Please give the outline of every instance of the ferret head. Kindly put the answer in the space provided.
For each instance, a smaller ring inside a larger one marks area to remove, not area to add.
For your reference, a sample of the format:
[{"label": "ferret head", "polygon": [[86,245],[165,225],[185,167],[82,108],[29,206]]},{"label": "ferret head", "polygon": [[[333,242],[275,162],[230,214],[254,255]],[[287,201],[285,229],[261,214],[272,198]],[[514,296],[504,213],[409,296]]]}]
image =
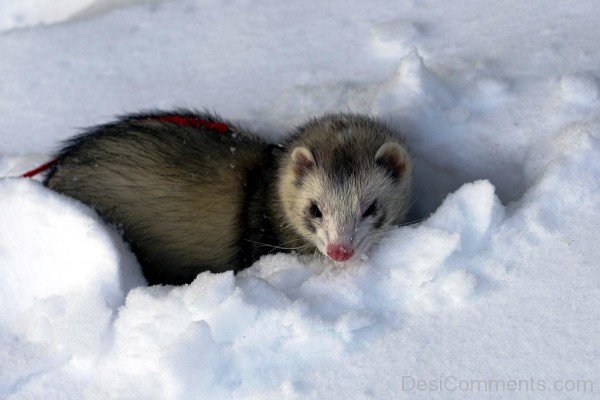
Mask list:
[{"label": "ferret head", "polygon": [[286,153],[282,160],[278,188],[282,208],[290,228],[316,247],[323,254],[336,261],[346,261],[365,252],[378,241],[390,226],[401,221],[408,205],[410,178],[410,159],[401,139],[382,123],[371,118],[349,114],[334,114],[312,121],[300,128],[288,144]]}]

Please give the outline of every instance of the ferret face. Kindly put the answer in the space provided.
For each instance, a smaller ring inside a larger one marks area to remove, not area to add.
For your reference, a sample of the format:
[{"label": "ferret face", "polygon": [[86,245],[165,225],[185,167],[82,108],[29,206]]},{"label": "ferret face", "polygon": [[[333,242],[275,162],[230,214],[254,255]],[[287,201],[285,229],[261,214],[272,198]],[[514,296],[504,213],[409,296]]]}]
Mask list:
[{"label": "ferret face", "polygon": [[391,140],[379,145],[356,149],[352,152],[340,148],[328,154],[303,146],[299,146],[292,149],[286,166],[285,173],[279,188],[284,211],[291,225],[299,234],[318,248],[320,252],[335,261],[343,262],[365,253],[374,244],[378,242],[389,227],[400,220],[408,205],[408,189],[410,177],[409,157],[403,146],[397,141]]}]

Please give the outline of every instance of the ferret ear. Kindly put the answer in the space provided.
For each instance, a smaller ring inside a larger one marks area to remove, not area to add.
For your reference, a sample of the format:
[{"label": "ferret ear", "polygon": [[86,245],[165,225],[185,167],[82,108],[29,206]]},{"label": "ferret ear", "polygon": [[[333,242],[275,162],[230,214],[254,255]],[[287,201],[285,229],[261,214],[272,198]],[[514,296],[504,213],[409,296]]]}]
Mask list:
[{"label": "ferret ear", "polygon": [[375,163],[389,172],[393,179],[396,180],[403,176],[407,168],[407,165],[409,161],[409,157],[407,151],[399,144],[395,142],[387,142],[379,148],[375,156]]},{"label": "ferret ear", "polygon": [[309,169],[316,165],[315,160],[313,155],[309,149],[305,147],[296,147],[291,154],[291,158],[293,163],[295,175],[299,176],[305,173]]}]

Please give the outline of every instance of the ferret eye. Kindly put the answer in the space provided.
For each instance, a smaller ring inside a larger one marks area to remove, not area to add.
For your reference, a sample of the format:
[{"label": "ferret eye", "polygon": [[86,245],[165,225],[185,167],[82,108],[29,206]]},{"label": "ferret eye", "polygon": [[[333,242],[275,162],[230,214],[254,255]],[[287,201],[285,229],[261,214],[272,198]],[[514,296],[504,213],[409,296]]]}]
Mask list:
[{"label": "ferret eye", "polygon": [[363,218],[366,217],[373,215],[377,212],[377,201],[374,201],[366,210],[363,214]]},{"label": "ferret eye", "polygon": [[312,202],[310,206],[309,211],[310,215],[314,218],[320,218],[322,217],[322,213],[316,203]]}]

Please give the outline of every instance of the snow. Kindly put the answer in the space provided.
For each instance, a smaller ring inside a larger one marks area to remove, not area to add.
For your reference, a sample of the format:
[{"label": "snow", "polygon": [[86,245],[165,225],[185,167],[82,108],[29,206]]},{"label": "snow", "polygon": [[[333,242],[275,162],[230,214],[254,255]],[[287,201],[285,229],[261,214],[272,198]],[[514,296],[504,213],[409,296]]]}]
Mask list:
[{"label": "snow", "polygon": [[[81,0],[72,2],[6,1],[0,3],[0,177],[0,231],[0,398],[120,398],[145,399],[232,398],[524,398],[595,398],[600,387],[600,248],[598,240],[600,193],[600,57],[597,52],[599,11],[596,2],[400,2],[384,0],[375,3],[319,2],[174,1],[150,2]],[[415,158],[415,206],[418,223],[395,228],[368,257],[341,268],[315,259],[286,254],[268,255],[238,275],[203,273],[192,284],[180,287],[146,286],[134,256],[113,227],[107,225],[88,207],[44,188],[39,182],[13,177],[47,160],[60,141],[76,133],[78,128],[108,121],[117,113],[182,106],[206,108],[257,130],[272,141],[284,137],[294,125],[325,111],[354,111],[378,115],[403,132]]]},{"label": "snow", "polygon": [[68,0],[54,0],[50,2],[45,0],[22,0],[18,1],[4,0],[0,5],[0,31],[6,31],[21,28],[35,26],[41,24],[50,24],[67,20],[91,17],[113,9],[145,0],[80,0],[76,1]]}]

